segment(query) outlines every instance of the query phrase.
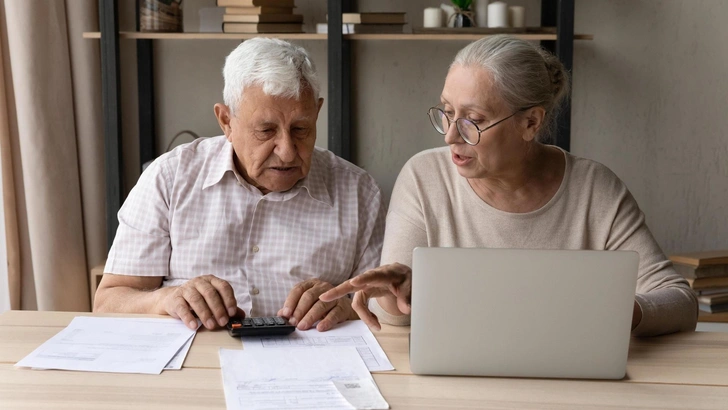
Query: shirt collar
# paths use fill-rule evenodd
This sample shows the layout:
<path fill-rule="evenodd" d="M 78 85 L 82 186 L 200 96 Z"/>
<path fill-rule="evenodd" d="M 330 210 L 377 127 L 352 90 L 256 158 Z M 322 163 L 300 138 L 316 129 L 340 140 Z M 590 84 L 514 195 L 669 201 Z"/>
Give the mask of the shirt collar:
<path fill-rule="evenodd" d="M 229 171 L 237 174 L 233 160 L 233 153 L 234 153 L 232 145 L 229 141 L 225 140 L 220 150 L 213 160 L 209 171 L 203 185 L 203 190 L 220 182 L 225 174 Z"/>
<path fill-rule="evenodd" d="M 333 206 L 333 202 L 327 187 L 327 181 L 330 176 L 328 172 L 332 171 L 322 163 L 323 159 L 323 155 L 319 156 L 319 151 L 315 147 L 312 155 L 311 165 L 307 177 L 297 183 L 296 185 L 306 189 L 307 192 L 310 197 L 315 200 L 330 206 Z"/>
<path fill-rule="evenodd" d="M 284 195 L 303 188 L 312 199 L 333 207 L 333 202 L 327 187 L 328 171 L 330 169 L 321 163 L 316 147 L 312 155 L 311 167 L 307 177 L 297 182 L 292 189 L 284 193 L 279 193 Z M 233 159 L 234 151 L 232 144 L 226 140 L 217 155 L 214 157 L 212 165 L 203 185 L 203 190 L 220 182 L 227 172 L 231 172 L 245 188 L 250 186 L 239 173 L 235 167 Z"/>

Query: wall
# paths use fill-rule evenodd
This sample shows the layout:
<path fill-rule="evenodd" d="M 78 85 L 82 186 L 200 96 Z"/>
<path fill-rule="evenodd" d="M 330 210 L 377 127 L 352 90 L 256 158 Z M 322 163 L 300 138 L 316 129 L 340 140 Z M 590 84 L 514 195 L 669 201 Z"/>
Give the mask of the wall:
<path fill-rule="evenodd" d="M 725 112 L 728 105 L 728 48 L 725 43 L 728 33 L 728 6 L 723 0 L 679 1 L 617 1 L 581 0 L 577 2 L 575 31 L 593 33 L 596 41 L 576 43 L 574 67 L 572 150 L 575 154 L 595 159 L 607 165 L 625 181 L 644 211 L 653 234 L 666 252 L 708 249 L 728 249 L 728 116 Z"/>
<path fill-rule="evenodd" d="M 728 8 L 722 0 L 666 1 L 579 0 L 576 5 L 576 32 L 595 34 L 595 40 L 575 42 L 572 123 L 572 153 L 604 162 L 626 182 L 645 212 L 653 233 L 666 252 L 728 247 L 728 118 L 725 114 L 728 91 L 728 48 L 720 41 L 728 37 Z M 426 109 L 437 103 L 449 62 L 466 41 L 356 41 L 353 45 L 353 129 L 355 162 L 372 173 L 388 195 L 402 165 L 413 153 L 443 144 L 441 137 L 432 130 L 426 117 Z M 191 129 L 203 135 L 216 135 L 220 133 L 212 112 L 213 103 L 221 101 L 222 80 L 221 69 L 225 55 L 237 45 L 237 41 L 155 41 L 155 69 L 158 148 L 163 150 L 177 131 Z M 124 150 L 127 186 L 131 186 L 138 176 L 134 43 L 122 40 L 122 87 Z M 421 26 L 423 8 L 441 3 L 433 0 L 398 1 L 358 0 L 360 11 L 407 11 L 409 21 Z M 315 22 L 324 22 L 325 0 L 297 0 L 298 12 L 304 14 L 310 32 Z M 326 41 L 300 41 L 317 63 L 326 99 Z M 527 25 L 538 25 L 540 5 L 539 0 L 510 1 L 527 7 Z M 318 145 L 326 147 L 327 119 L 325 104 L 318 122 Z M 133 28 L 133 4 L 122 4 L 121 28 Z M 201 5 L 215 5 L 213 0 L 184 0 L 188 9 Z M 185 22 L 189 28 L 197 24 L 192 13 L 186 13 Z"/>

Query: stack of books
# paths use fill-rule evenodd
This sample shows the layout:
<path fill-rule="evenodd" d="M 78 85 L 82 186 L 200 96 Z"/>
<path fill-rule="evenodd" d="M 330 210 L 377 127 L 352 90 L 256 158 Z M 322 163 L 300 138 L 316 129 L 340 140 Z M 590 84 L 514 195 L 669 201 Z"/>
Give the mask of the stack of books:
<path fill-rule="evenodd" d="M 225 7 L 225 13 L 223 17 L 223 32 L 228 33 L 303 33 L 303 15 L 293 14 L 294 0 L 217 0 L 217 7 Z"/>
<path fill-rule="evenodd" d="M 687 279 L 691 287 L 697 294 L 700 310 L 711 313 L 728 312 L 728 250 L 691 253 L 669 256 L 676 271 Z"/>
<path fill-rule="evenodd" d="M 406 22 L 406 13 L 402 12 L 367 12 L 363 13 L 342 13 L 342 34 L 367 34 L 390 33 L 403 33 Z M 317 25 L 317 33 L 328 33 L 328 25 L 325 23 L 321 23 Z"/>

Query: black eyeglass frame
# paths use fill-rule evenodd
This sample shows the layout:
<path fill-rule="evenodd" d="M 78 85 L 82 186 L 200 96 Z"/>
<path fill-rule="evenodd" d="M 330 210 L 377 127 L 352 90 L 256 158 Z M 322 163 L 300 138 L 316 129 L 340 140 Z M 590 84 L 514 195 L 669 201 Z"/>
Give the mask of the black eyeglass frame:
<path fill-rule="evenodd" d="M 451 121 L 441 108 L 437 107 L 431 107 L 428 111 L 428 116 L 433 127 L 440 135 L 446 135 L 449 130 L 452 123 L 454 122 L 461 138 L 469 145 L 474 146 L 480 142 L 481 134 L 486 131 L 505 121 L 519 113 L 535 107 L 534 105 L 517 110 L 510 115 L 486 127 L 482 130 L 472 121 L 462 117 Z M 460 123 L 461 121 L 469 123 L 474 126 L 478 134 L 478 138 L 477 142 L 473 143 L 466 138 L 461 130 Z M 447 123 L 446 127 L 447 129 L 441 132 L 435 122 L 435 119 L 433 111 L 438 111 L 446 119 Z"/>

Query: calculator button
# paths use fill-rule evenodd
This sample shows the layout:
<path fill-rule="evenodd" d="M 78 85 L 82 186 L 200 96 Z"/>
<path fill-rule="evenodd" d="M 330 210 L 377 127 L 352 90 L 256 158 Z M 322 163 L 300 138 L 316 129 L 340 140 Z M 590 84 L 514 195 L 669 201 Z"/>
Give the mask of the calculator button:
<path fill-rule="evenodd" d="M 242 323 L 244 327 L 252 327 L 253 325 L 253 321 L 249 318 L 245 318 Z"/>
<path fill-rule="evenodd" d="M 269 326 L 273 326 L 275 325 L 275 321 L 270 317 L 264 317 L 263 319 L 266 325 Z"/>
<path fill-rule="evenodd" d="M 241 328 L 242 326 L 243 325 L 239 322 L 235 322 L 231 324 L 231 327 L 234 328 Z"/>
<path fill-rule="evenodd" d="M 261 318 L 252 318 L 254 326 L 264 326 L 265 324 L 264 320 Z"/>
<path fill-rule="evenodd" d="M 275 317 L 274 320 L 277 325 L 285 325 L 286 323 L 286 321 L 281 317 Z"/>

